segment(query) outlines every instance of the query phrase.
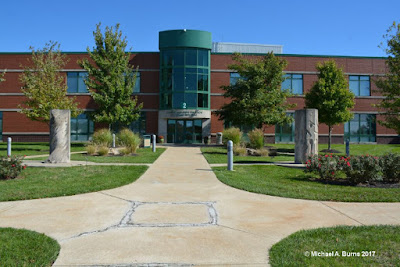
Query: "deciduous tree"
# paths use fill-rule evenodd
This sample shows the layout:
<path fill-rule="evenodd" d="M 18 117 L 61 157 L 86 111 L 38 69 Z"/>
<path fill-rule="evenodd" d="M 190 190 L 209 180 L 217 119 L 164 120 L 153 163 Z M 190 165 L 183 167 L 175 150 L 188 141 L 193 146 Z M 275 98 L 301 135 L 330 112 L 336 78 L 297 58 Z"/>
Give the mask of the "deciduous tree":
<path fill-rule="evenodd" d="M 385 117 L 385 121 L 377 121 L 381 124 L 389 128 L 396 130 L 397 134 L 400 134 L 400 24 L 394 23 L 388 30 L 386 35 L 384 35 L 386 42 L 386 47 L 385 49 L 388 56 L 386 63 L 388 68 L 388 72 L 384 78 L 377 79 L 375 82 L 377 87 L 381 89 L 385 98 L 377 105 L 382 111 Z"/>
<path fill-rule="evenodd" d="M 20 80 L 23 85 L 21 90 L 27 99 L 20 107 L 22 113 L 26 115 L 29 119 L 48 123 L 50 119 L 50 110 L 55 109 L 67 109 L 71 110 L 71 116 L 77 116 L 82 112 L 77 107 L 78 103 L 75 102 L 75 98 L 67 97 L 67 86 L 64 76 L 59 72 L 66 65 L 66 56 L 61 53 L 60 46 L 57 42 L 50 42 L 42 49 L 35 50 L 31 46 L 32 56 L 20 77 Z"/>
<path fill-rule="evenodd" d="M 344 75 L 343 71 L 336 64 L 334 60 L 330 60 L 321 64 L 317 64 L 316 68 L 319 72 L 318 77 L 318 81 L 316 81 L 309 92 L 305 96 L 305 103 L 307 108 L 314 108 L 318 109 L 318 121 L 325 124 L 329 127 L 329 134 L 328 149 L 331 150 L 331 136 L 332 130 L 335 125 L 349 121 L 354 115 L 349 111 L 354 105 L 354 94 L 349 89 L 347 80 Z"/>
<path fill-rule="evenodd" d="M 254 126 L 260 129 L 263 124 L 271 125 L 280 123 L 291 122 L 292 118 L 286 115 L 286 111 L 295 106 L 286 102 L 286 98 L 291 94 L 287 91 L 281 91 L 281 85 L 284 79 L 283 75 L 283 71 L 287 64 L 285 60 L 275 57 L 273 53 L 269 53 L 260 60 L 254 61 L 246 59 L 241 55 L 236 53 L 232 56 L 236 63 L 229 66 L 229 69 L 237 72 L 241 78 L 234 84 L 221 87 L 225 90 L 224 97 L 231 99 L 231 102 L 222 106 L 221 110 L 215 112 L 219 117 L 220 120 L 224 120 L 238 126 Z"/>
<path fill-rule="evenodd" d="M 93 33 L 95 41 L 95 46 L 91 52 L 88 46 L 87 50 L 92 61 L 86 59 L 80 62 L 81 67 L 88 71 L 88 77 L 85 81 L 94 100 L 97 105 L 97 109 L 92 114 L 93 120 L 97 122 L 108 123 L 110 130 L 113 124 L 128 125 L 139 118 L 142 104 L 138 104 L 137 97 L 133 98 L 132 94 L 136 79 L 136 73 L 133 66 L 129 63 L 130 57 L 130 53 L 125 52 L 127 44 L 126 37 L 122 38 L 122 33 L 119 29 L 119 24 L 115 25 L 115 29 L 107 26 L 103 35 L 100 22 Z"/>

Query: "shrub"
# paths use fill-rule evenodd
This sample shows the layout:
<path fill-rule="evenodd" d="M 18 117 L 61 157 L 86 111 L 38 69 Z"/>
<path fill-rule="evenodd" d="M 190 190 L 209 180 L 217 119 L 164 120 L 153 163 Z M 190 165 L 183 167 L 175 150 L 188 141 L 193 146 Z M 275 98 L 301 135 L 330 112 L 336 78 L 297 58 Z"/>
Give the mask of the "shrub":
<path fill-rule="evenodd" d="M 127 155 L 131 153 L 131 152 L 130 148 L 125 147 L 119 150 L 119 151 L 121 155 Z"/>
<path fill-rule="evenodd" d="M 224 130 L 223 132 L 222 141 L 225 146 L 230 139 L 232 141 L 234 145 L 240 145 L 240 142 L 242 138 L 243 133 L 241 132 L 239 128 L 232 127 Z"/>
<path fill-rule="evenodd" d="M 264 134 L 262 130 L 260 129 L 254 129 L 248 133 L 249 143 L 250 147 L 256 149 L 260 149 L 264 147 Z"/>
<path fill-rule="evenodd" d="M 23 157 L 19 156 L 12 156 L 10 157 L 0 157 L 0 179 L 12 179 L 16 178 L 20 174 L 22 170 L 26 168 L 26 165 L 22 165 L 22 163 Z"/>
<path fill-rule="evenodd" d="M 233 154 L 237 156 L 244 156 L 247 154 L 247 150 L 246 147 L 239 144 L 240 145 L 234 145 L 233 148 Z"/>
<path fill-rule="evenodd" d="M 86 150 L 88 155 L 92 155 L 96 153 L 96 146 L 95 146 L 91 144 L 90 144 L 86 146 Z"/>
<path fill-rule="evenodd" d="M 133 133 L 131 130 L 127 129 L 122 129 L 117 135 L 118 144 L 122 146 L 125 146 L 128 150 L 129 148 L 130 153 L 135 153 L 137 149 L 141 142 L 141 140 L 138 134 Z"/>
<path fill-rule="evenodd" d="M 101 157 L 102 156 L 108 155 L 109 151 L 109 148 L 106 146 L 100 146 L 98 149 L 98 153 Z"/>
<path fill-rule="evenodd" d="M 94 132 L 92 139 L 93 144 L 100 146 L 102 146 L 111 147 L 112 143 L 112 134 L 110 130 L 108 129 L 102 128 L 104 129 L 100 129 Z"/>
<path fill-rule="evenodd" d="M 396 183 L 400 182 L 400 154 L 389 153 L 382 156 L 381 159 L 382 174 L 383 174 L 382 178 L 384 182 L 391 183 Z"/>
<path fill-rule="evenodd" d="M 378 157 L 368 155 L 364 156 L 353 156 L 346 159 L 346 164 L 343 164 L 343 170 L 351 183 L 355 184 L 364 183 L 380 179 L 380 173 L 381 169 L 380 165 L 380 161 Z"/>
<path fill-rule="evenodd" d="M 306 168 L 305 172 L 311 172 L 319 174 L 320 178 L 323 179 L 327 179 L 332 180 L 336 179 L 338 172 L 342 169 L 342 165 L 340 161 L 339 162 L 339 157 L 335 155 L 311 155 L 313 156 L 309 156 L 307 161 L 306 162 Z"/>
<path fill-rule="evenodd" d="M 264 148 L 260 149 L 257 149 L 256 152 L 258 155 L 263 156 L 268 156 L 269 154 L 269 150 Z"/>

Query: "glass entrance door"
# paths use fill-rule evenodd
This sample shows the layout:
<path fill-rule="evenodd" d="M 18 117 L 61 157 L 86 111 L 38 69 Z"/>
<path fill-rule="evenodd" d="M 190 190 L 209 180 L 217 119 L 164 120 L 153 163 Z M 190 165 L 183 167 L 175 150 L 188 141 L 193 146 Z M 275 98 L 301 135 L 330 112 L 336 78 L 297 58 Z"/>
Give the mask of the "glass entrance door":
<path fill-rule="evenodd" d="M 199 120 L 168 120 L 167 133 L 167 143 L 202 143 L 202 122 L 199 118 Z"/>

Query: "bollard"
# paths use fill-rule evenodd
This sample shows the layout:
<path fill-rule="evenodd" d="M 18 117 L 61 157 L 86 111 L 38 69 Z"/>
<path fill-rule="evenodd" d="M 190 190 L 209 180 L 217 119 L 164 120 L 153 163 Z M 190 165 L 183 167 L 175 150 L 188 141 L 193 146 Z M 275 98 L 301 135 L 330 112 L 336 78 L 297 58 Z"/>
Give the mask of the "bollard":
<path fill-rule="evenodd" d="M 227 151 L 228 161 L 227 170 L 229 171 L 233 171 L 233 143 L 230 139 L 227 144 L 227 148 L 228 152 Z"/>
<path fill-rule="evenodd" d="M 152 135 L 152 152 L 156 152 L 156 135 Z"/>
<path fill-rule="evenodd" d="M 7 156 L 10 157 L 11 155 L 11 147 L 12 139 L 13 138 L 9 137 L 7 139 Z"/>
<path fill-rule="evenodd" d="M 116 137 L 114 133 L 112 135 L 112 147 L 115 148 L 116 146 Z"/>
<path fill-rule="evenodd" d="M 349 139 L 346 139 L 346 156 L 349 157 L 350 153 Z"/>

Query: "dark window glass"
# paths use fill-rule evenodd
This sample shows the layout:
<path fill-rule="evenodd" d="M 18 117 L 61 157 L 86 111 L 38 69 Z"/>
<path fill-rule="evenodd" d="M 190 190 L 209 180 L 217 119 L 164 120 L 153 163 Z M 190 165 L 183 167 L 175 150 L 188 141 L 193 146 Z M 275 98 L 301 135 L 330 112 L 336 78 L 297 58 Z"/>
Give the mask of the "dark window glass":
<path fill-rule="evenodd" d="M 3 112 L 0 111 L 0 140 L 2 140 L 3 126 Z"/>
<path fill-rule="evenodd" d="M 173 85 L 174 91 L 184 91 L 184 75 L 183 68 L 174 68 L 173 79 Z"/>
<path fill-rule="evenodd" d="M 230 85 L 235 85 L 240 78 L 241 78 L 239 74 L 237 73 L 230 73 Z"/>
<path fill-rule="evenodd" d="M 208 94 L 199 93 L 198 96 L 198 107 L 201 108 L 208 108 Z"/>
<path fill-rule="evenodd" d="M 89 119 L 86 113 L 83 113 L 78 116 L 79 117 L 71 118 L 71 141 L 86 141 L 90 139 L 90 137 L 93 133 L 94 129 L 94 125 L 93 121 Z"/>
<path fill-rule="evenodd" d="M 198 52 L 198 65 L 201 66 L 206 66 L 210 65 L 208 63 L 208 52 L 207 50 L 203 50 L 199 49 Z"/>
<path fill-rule="evenodd" d="M 185 98 L 186 108 L 197 108 L 197 93 L 185 93 Z"/>
<path fill-rule="evenodd" d="M 303 94 L 303 75 L 301 74 L 285 74 L 284 76 L 285 80 L 283 81 L 281 86 L 282 90 L 289 90 L 292 94 L 296 94 L 300 95 Z"/>
<path fill-rule="evenodd" d="M 184 104 L 184 93 L 174 93 L 173 96 L 173 108 L 176 109 L 183 109 L 188 108 L 185 106 L 187 106 L 185 102 Z"/>
<path fill-rule="evenodd" d="M 184 65 L 184 50 L 173 50 L 173 65 L 176 66 L 180 66 Z"/>
<path fill-rule="evenodd" d="M 139 119 L 133 122 L 129 125 L 129 129 L 133 131 L 135 133 L 139 133 L 139 135 L 143 136 L 146 132 L 146 112 L 142 112 L 141 111 Z"/>
<path fill-rule="evenodd" d="M 186 50 L 186 65 L 197 65 L 197 50 L 195 49 L 190 49 Z"/>
<path fill-rule="evenodd" d="M 188 91 L 197 91 L 197 74 L 186 74 L 185 81 L 185 90 Z"/>
<path fill-rule="evenodd" d="M 368 76 L 350 75 L 349 78 L 349 90 L 353 92 L 355 96 L 370 96 L 370 77 Z"/>
<path fill-rule="evenodd" d="M 283 143 L 289 143 L 294 142 L 295 134 L 295 126 L 294 119 L 292 123 L 278 124 L 275 127 L 275 142 L 278 143 L 282 142 Z M 289 113 L 286 115 L 294 117 L 294 113 Z"/>
<path fill-rule="evenodd" d="M 84 81 L 88 75 L 86 72 L 68 72 L 67 75 L 67 92 L 70 93 L 87 93 L 88 91 Z"/>
<path fill-rule="evenodd" d="M 354 118 L 350 121 L 346 123 L 344 128 L 345 132 L 345 138 L 349 138 L 350 142 L 376 142 L 376 116 L 373 114 L 354 114 Z"/>
<path fill-rule="evenodd" d="M 140 91 L 140 87 L 141 77 L 140 72 L 137 72 L 136 74 L 136 78 L 135 85 L 133 91 L 133 93 L 139 93 Z"/>

